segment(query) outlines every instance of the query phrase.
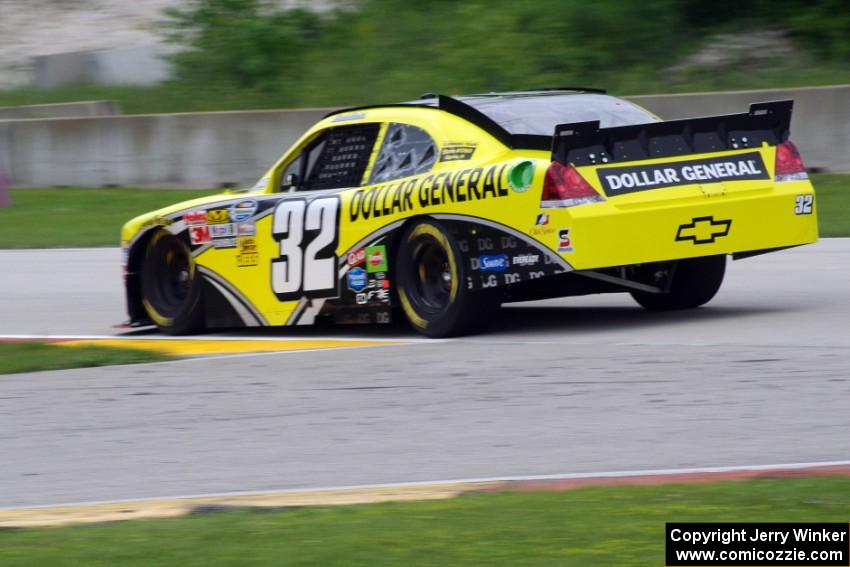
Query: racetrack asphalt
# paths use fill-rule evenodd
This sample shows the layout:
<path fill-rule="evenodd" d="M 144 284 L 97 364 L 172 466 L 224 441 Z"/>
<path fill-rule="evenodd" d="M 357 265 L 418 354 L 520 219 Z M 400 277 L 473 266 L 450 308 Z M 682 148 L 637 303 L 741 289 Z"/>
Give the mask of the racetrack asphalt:
<path fill-rule="evenodd" d="M 492 333 L 449 341 L 423 341 L 402 326 L 229 332 L 238 337 L 350 338 L 401 339 L 410 343 L 328 351 L 268 353 L 151 364 L 0 376 L 0 507 L 45 505 L 69 502 L 416 481 L 629 470 L 848 460 L 850 449 L 850 239 L 826 239 L 818 244 L 731 263 L 723 288 L 712 303 L 697 311 L 661 314 L 645 313 L 625 295 L 559 299 L 507 307 Z M 124 334 L 110 326 L 124 318 L 119 253 L 116 249 L 0 251 L 0 334 Z"/>

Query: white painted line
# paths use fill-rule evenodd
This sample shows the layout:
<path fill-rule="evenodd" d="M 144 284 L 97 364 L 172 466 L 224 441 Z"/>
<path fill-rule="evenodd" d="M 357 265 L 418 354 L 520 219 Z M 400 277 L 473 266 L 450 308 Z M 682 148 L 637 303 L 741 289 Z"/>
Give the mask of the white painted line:
<path fill-rule="evenodd" d="M 547 480 L 577 480 L 582 479 L 688 475 L 692 474 L 750 472 L 789 470 L 799 470 L 840 466 L 850 466 L 850 459 L 836 461 L 804 462 L 776 464 L 742 465 L 707 467 L 613 471 L 489 477 L 441 480 L 335 486 L 313 487 L 255 491 L 239 491 L 125 499 L 94 501 L 86 501 L 30 506 L 26 505 L 0 508 L 2 510 L 37 509 L 70 506 L 115 504 L 161 500 L 176 500 L 263 495 L 277 495 L 314 492 L 347 491 L 365 489 L 388 489 L 425 486 Z"/>

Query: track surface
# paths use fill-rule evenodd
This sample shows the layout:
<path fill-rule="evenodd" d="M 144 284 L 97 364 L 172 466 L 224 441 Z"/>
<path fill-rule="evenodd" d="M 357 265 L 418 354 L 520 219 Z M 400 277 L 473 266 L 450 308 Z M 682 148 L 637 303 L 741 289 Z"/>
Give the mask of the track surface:
<path fill-rule="evenodd" d="M 247 490 L 261 490 L 446 479 L 625 470 L 845 460 L 850 454 L 850 239 L 832 239 L 807 247 L 731 263 L 723 290 L 708 307 L 689 313 L 651 314 L 638 309 L 627 296 L 602 296 L 549 301 L 507 308 L 503 320 L 491 334 L 451 341 L 420 341 L 402 327 L 238 333 L 245 336 L 412 338 L 412 344 L 331 351 L 279 353 L 145 365 L 0 376 L 0 507 Z M 117 249 L 0 252 L 0 334 L 111 334 L 123 311 Z"/>

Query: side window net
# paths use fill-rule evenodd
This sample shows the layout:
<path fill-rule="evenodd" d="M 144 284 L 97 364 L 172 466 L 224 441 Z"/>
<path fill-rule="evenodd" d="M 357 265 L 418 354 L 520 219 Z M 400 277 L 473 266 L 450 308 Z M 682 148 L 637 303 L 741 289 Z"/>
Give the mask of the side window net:
<path fill-rule="evenodd" d="M 390 123 L 388 127 L 379 153 L 372 170 L 368 183 L 371 184 L 384 182 L 429 171 L 435 162 L 437 155 L 436 145 L 430 136 L 424 130 L 411 125 L 395 123 Z"/>
<path fill-rule="evenodd" d="M 309 173 L 303 188 L 309 190 L 331 189 L 360 186 L 362 177 L 368 164 L 371 153 L 380 128 L 380 124 L 366 124 L 336 128 L 328 131 L 321 148 L 315 148 L 317 157 L 310 156 L 311 160 L 315 159 L 315 163 L 309 164 Z"/>

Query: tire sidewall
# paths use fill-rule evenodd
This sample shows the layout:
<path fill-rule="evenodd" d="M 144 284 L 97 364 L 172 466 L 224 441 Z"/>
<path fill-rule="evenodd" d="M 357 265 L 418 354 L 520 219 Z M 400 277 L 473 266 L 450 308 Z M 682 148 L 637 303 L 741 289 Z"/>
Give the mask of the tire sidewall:
<path fill-rule="evenodd" d="M 203 322 L 203 312 L 201 302 L 201 281 L 191 254 L 191 250 L 183 240 L 165 231 L 156 231 L 146 245 L 141 274 L 141 293 L 142 303 L 149 317 L 162 330 L 170 334 L 182 334 L 194 331 L 201 327 Z M 157 252 L 158 247 L 162 245 L 166 239 L 174 239 L 184 250 L 189 260 L 191 283 L 186 297 L 177 308 L 172 311 L 164 310 L 158 297 L 159 293 L 157 277 L 158 267 L 156 263 L 160 261 Z"/>
<path fill-rule="evenodd" d="M 456 333 L 459 329 L 466 311 L 464 308 L 469 301 L 469 294 L 466 288 L 466 267 L 457 242 L 441 223 L 430 219 L 422 219 L 410 225 L 404 232 L 400 241 L 396 258 L 396 278 L 398 282 L 398 294 L 402 309 L 411 325 L 418 331 L 429 336 L 447 336 Z M 417 299 L 416 294 L 408 291 L 413 286 L 412 271 L 414 266 L 413 247 L 417 239 L 425 236 L 434 238 L 444 249 L 448 258 L 452 279 L 452 285 L 449 302 L 446 307 L 437 312 L 428 312 Z"/>

